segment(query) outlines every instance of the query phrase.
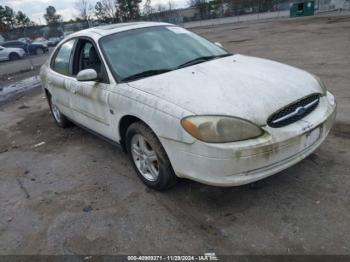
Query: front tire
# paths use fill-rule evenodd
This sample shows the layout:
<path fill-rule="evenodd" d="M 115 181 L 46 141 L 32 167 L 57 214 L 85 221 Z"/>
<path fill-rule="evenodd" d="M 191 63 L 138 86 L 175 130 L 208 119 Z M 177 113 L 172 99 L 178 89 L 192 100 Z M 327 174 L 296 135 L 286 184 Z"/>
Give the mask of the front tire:
<path fill-rule="evenodd" d="M 55 122 L 59 127 L 63 128 L 67 128 L 71 126 L 72 124 L 60 111 L 55 101 L 51 95 L 49 95 L 48 98 L 49 102 L 50 110 Z"/>
<path fill-rule="evenodd" d="M 141 122 L 137 122 L 129 126 L 126 135 L 126 146 L 129 157 L 136 172 L 145 185 L 158 191 L 162 191 L 170 188 L 176 184 L 177 178 L 165 151 L 155 134 L 151 130 L 151 129 Z"/>

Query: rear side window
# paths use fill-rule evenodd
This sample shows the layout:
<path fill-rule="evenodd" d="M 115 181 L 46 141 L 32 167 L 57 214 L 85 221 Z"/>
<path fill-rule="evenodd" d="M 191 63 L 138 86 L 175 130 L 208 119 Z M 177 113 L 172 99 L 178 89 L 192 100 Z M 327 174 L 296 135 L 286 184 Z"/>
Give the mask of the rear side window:
<path fill-rule="evenodd" d="M 56 55 L 52 64 L 52 69 L 57 72 L 66 75 L 71 75 L 70 70 L 70 62 L 74 45 L 75 41 L 74 39 L 63 44 L 58 51 Z"/>

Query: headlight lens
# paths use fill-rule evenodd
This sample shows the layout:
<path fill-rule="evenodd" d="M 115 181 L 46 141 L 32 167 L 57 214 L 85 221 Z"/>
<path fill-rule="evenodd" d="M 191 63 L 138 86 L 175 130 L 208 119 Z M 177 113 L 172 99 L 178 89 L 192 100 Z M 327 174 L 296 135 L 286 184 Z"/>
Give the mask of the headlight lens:
<path fill-rule="evenodd" d="M 191 116 L 183 119 L 181 122 L 182 127 L 191 135 L 197 139 L 209 143 L 224 143 L 233 142 L 251 139 L 261 136 L 264 131 L 257 126 L 245 120 L 237 118 L 232 117 L 220 116 Z"/>
<path fill-rule="evenodd" d="M 320 86 L 322 90 L 322 92 L 325 96 L 327 94 L 327 90 L 326 86 L 323 82 L 318 76 L 314 75 L 315 80 L 316 79 Z"/>

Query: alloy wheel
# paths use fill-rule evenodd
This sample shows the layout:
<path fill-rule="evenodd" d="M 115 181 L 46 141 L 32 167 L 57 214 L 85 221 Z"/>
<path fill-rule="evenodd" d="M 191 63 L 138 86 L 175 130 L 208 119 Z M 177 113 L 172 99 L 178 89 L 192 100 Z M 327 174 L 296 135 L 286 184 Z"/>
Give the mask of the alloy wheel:
<path fill-rule="evenodd" d="M 62 116 L 56 104 L 54 99 L 51 98 L 51 106 L 53 115 L 55 119 L 58 123 L 61 123 L 62 121 Z"/>
<path fill-rule="evenodd" d="M 138 170 L 144 178 L 152 182 L 157 180 L 159 175 L 159 163 L 157 155 L 150 145 L 147 141 L 146 138 L 139 134 L 137 134 L 132 137 L 131 144 L 131 152 L 133 160 Z"/>

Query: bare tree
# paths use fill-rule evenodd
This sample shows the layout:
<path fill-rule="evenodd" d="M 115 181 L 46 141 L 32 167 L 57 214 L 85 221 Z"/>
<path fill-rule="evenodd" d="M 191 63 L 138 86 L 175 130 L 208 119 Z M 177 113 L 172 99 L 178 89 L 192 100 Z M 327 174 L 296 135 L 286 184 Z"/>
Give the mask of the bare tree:
<path fill-rule="evenodd" d="M 119 13 L 117 9 L 117 4 L 115 0 L 101 0 L 96 3 L 94 12 L 96 17 L 100 20 L 108 22 L 113 21 L 111 22 L 116 22 L 118 21 Z"/>
<path fill-rule="evenodd" d="M 156 5 L 155 8 L 157 12 L 162 12 L 167 10 L 166 6 L 164 6 L 164 5 L 160 3 Z"/>
<path fill-rule="evenodd" d="M 172 0 L 168 0 L 168 10 L 170 11 L 174 9 L 175 7 L 175 5 L 173 1 Z"/>
<path fill-rule="evenodd" d="M 78 17 L 79 18 L 84 21 L 86 21 L 90 20 L 92 11 L 92 6 L 89 0 L 77 0 L 75 3 L 75 7 L 78 12 L 79 12 Z"/>
<path fill-rule="evenodd" d="M 146 0 L 144 5 L 143 8 L 143 13 L 146 15 L 150 15 L 152 14 L 154 10 L 152 6 L 151 0 Z"/>

